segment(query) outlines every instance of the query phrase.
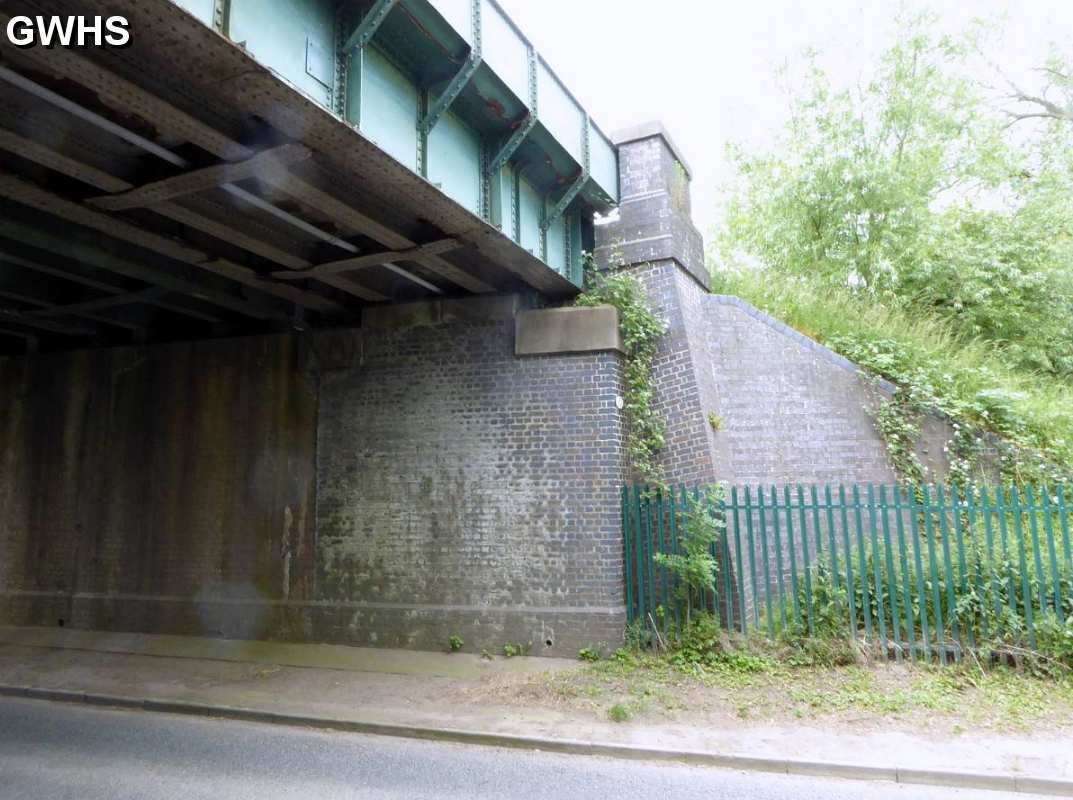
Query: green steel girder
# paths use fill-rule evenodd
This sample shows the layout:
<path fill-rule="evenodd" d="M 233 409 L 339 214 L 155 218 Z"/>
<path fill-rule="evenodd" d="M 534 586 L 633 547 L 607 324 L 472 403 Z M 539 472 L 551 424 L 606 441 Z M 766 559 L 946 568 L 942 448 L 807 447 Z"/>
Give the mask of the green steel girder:
<path fill-rule="evenodd" d="M 482 0 L 472 0 L 471 5 L 471 32 L 473 45 L 473 52 L 478 56 L 482 55 L 483 41 Z"/>
<path fill-rule="evenodd" d="M 591 128 L 591 119 L 587 112 L 584 116 L 584 134 L 582 142 L 582 160 L 583 172 L 587 177 L 590 172 L 591 164 L 590 140 L 592 135 Z"/>
<path fill-rule="evenodd" d="M 466 86 L 482 63 L 480 55 L 471 54 L 440 95 L 432 104 L 419 123 L 418 127 L 421 134 L 426 135 L 431 131 L 442 116 Z"/>
<path fill-rule="evenodd" d="M 223 35 L 228 35 L 229 0 L 214 0 L 213 5 L 212 27 L 219 33 Z"/>
<path fill-rule="evenodd" d="M 542 229 L 546 232 L 551 225 L 561 218 L 570 204 L 577 196 L 583 188 L 589 177 L 587 170 L 581 172 L 563 196 L 556 204 L 546 216 L 542 223 Z"/>
<path fill-rule="evenodd" d="M 363 48 L 372 38 L 389 13 L 399 4 L 400 0 L 378 0 L 375 4 L 345 41 L 342 50 L 343 55 L 350 54 L 353 50 Z"/>
<path fill-rule="evenodd" d="M 487 171 L 493 175 L 503 168 L 535 126 L 538 120 L 534 113 L 530 113 L 514 132 L 492 160 Z"/>

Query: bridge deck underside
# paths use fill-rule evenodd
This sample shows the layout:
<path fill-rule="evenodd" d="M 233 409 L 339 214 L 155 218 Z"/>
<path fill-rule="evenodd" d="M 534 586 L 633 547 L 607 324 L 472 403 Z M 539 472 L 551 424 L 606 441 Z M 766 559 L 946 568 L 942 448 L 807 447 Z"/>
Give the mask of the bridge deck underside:
<path fill-rule="evenodd" d="M 275 76 L 236 46 L 165 0 L 131 0 L 123 8 L 134 34 L 129 48 L 17 48 L 0 41 L 0 353 L 196 338 L 354 323 L 366 305 L 440 296 L 534 290 L 549 296 L 568 296 L 578 290 L 565 278 L 364 138 L 360 133 Z M 0 0 L 0 25 L 16 14 L 108 14 L 103 2 Z"/>

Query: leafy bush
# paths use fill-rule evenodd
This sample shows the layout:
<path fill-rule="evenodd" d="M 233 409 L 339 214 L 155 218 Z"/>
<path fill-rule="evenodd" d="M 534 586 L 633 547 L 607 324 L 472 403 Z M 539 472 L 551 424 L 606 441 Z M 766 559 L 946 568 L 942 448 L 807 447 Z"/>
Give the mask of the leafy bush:
<path fill-rule="evenodd" d="M 656 553 L 652 556 L 656 564 L 669 570 L 675 581 L 675 593 L 684 611 L 688 627 L 693 609 L 698 606 L 702 597 L 713 594 L 718 573 L 718 563 L 713 553 L 725 527 L 725 521 L 716 511 L 723 496 L 722 486 L 714 485 L 705 488 L 702 496 L 689 498 L 686 511 L 677 526 L 681 533 L 680 550 L 676 553 Z"/>
<path fill-rule="evenodd" d="M 1033 566 L 1032 546 L 1027 537 L 1004 553 L 994 552 L 989 556 L 979 542 L 968 540 L 965 569 L 957 558 L 948 568 L 940 562 L 933 575 L 925 557 L 923 572 L 918 571 L 911 555 L 904 568 L 894 559 L 892 573 L 882 553 L 879 558 L 866 546 L 863 570 L 857 553 L 853 553 L 852 582 L 847 586 L 844 556 L 840 554 L 837 584 L 828 558 L 822 556 L 810 575 L 811 597 L 804 579 L 799 581 L 798 602 L 802 617 L 800 625 L 793 621 L 792 599 L 785 600 L 786 629 L 776 624 L 779 641 L 799 648 L 799 656 L 786 659 L 791 663 L 847 663 L 855 657 L 850 648 L 839 654 L 833 643 L 846 643 L 852 633 L 863 639 L 868 625 L 873 628 L 872 646 L 877 643 L 880 618 L 891 641 L 896 627 L 904 646 L 911 625 L 914 642 L 922 642 L 925 625 L 932 645 L 960 641 L 963 648 L 997 652 L 1015 651 L 1020 655 L 1036 655 L 1073 669 L 1073 575 L 1064 564 L 1055 564 L 1053 572 L 1046 556 L 1041 560 L 1042 582 Z M 808 636 L 806 610 L 811 608 L 815 636 Z M 1030 631 L 1026 621 L 1030 612 L 1034 618 L 1034 631 Z M 1060 595 L 1061 617 L 1053 611 Z M 1022 554 L 1028 567 L 1023 573 L 1020 564 Z M 1057 595 L 1052 575 L 1058 574 Z"/>
<path fill-rule="evenodd" d="M 641 480 L 657 484 L 662 482 L 659 454 L 664 445 L 665 425 L 653 407 L 652 367 L 659 341 L 666 329 L 665 323 L 650 309 L 644 289 L 637 279 L 627 274 L 606 274 L 591 268 L 586 270 L 586 289 L 574 302 L 582 308 L 609 304 L 619 311 L 619 323 L 626 355 L 624 374 L 626 392 L 624 407 L 628 432 L 627 446 L 632 466 Z"/>
<path fill-rule="evenodd" d="M 634 712 L 628 704 L 619 702 L 611 706 L 608 713 L 611 720 L 615 722 L 626 722 L 634 716 Z"/>
<path fill-rule="evenodd" d="M 689 667 L 695 665 L 712 665 L 719 659 L 723 651 L 719 621 L 708 612 L 699 612 L 684 627 L 670 656 L 671 662 L 680 667 Z"/>

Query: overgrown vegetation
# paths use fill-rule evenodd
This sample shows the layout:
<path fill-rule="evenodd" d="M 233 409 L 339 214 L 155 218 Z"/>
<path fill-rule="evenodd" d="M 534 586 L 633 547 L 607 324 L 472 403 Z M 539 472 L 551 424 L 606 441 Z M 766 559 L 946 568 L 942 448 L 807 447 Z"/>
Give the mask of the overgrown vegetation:
<path fill-rule="evenodd" d="M 578 655 L 579 660 L 591 662 L 595 662 L 601 660 L 601 653 L 599 648 L 595 647 L 585 647 L 579 650 Z"/>
<path fill-rule="evenodd" d="M 1073 477 L 1073 72 L 1068 54 L 1041 55 L 1040 86 L 1024 90 L 989 66 L 993 32 L 979 27 L 959 37 L 941 37 L 927 15 L 901 19 L 896 43 L 883 54 L 870 79 L 854 90 L 834 87 L 813 54 L 801 85 L 792 87 L 791 119 L 772 149 L 764 152 L 729 151 L 737 177 L 728 189 L 724 220 L 711 254 L 718 290 L 740 296 L 901 387 L 897 397 L 881 411 L 878 420 L 897 468 L 908 481 L 928 479 L 912 450 L 921 412 L 936 409 L 959 425 L 951 446 L 954 482 L 963 485 L 983 468 L 979 457 L 993 434 L 1001 439 L 999 467 L 1004 478 L 1019 483 L 1052 483 Z"/>
<path fill-rule="evenodd" d="M 881 523 L 871 513 L 872 543 L 865 543 L 859 513 L 854 548 L 847 525 L 844 547 L 836 547 L 832 529 L 830 549 L 814 553 L 812 565 L 784 580 L 778 582 L 778 595 L 768 582 L 743 584 L 738 598 L 720 597 L 718 553 L 724 552 L 725 523 L 721 487 L 709 487 L 676 505 L 655 505 L 646 529 L 660 531 L 660 550 L 650 556 L 657 570 L 648 576 L 645 593 L 651 602 L 667 602 L 637 617 L 626 633 L 628 652 L 656 652 L 674 668 L 700 676 L 713 669 L 762 669 L 771 662 L 792 666 L 833 666 L 850 664 L 863 657 L 927 662 L 972 661 L 982 669 L 1011 663 L 1030 674 L 1068 680 L 1073 674 L 1073 577 L 1063 493 L 952 492 L 949 506 L 941 489 L 933 501 L 925 490 L 920 508 L 908 492 L 905 507 L 898 495 L 894 523 L 889 520 L 885 494 L 881 496 L 883 539 L 877 534 Z M 738 606 L 735 615 L 748 621 L 749 635 L 721 630 L 719 613 L 727 614 L 727 602 Z M 767 577 L 767 543 L 762 546 Z"/>
<path fill-rule="evenodd" d="M 1043 674 L 996 665 L 985 669 L 970 659 L 947 667 L 924 663 L 873 662 L 847 640 L 818 638 L 794 640 L 736 636 L 718 632 L 718 647 L 701 649 L 702 658 L 687 658 L 684 646 L 668 652 L 622 648 L 608 658 L 586 664 L 584 668 L 547 676 L 540 692 L 550 692 L 556 701 L 588 708 L 619 723 L 646 716 L 667 716 L 726 724 L 731 720 L 775 721 L 804 718 L 818 719 L 850 713 L 857 725 L 871 721 L 888 731 L 896 720 L 915 732 L 938 726 L 959 734 L 971 727 L 1016 730 L 1038 725 L 1063 726 L 1073 717 L 1073 678 L 1066 674 Z M 694 624 L 705 631 L 698 640 L 705 643 L 713 631 L 712 622 L 697 616 Z M 534 695 L 526 693 L 524 702 L 531 705 Z"/>
<path fill-rule="evenodd" d="M 878 635 L 881 623 L 891 641 L 897 625 L 901 657 L 926 661 L 940 660 L 931 649 L 923 648 L 923 632 L 931 628 L 929 639 L 941 642 L 944 660 L 968 660 L 984 666 L 1013 663 L 1034 675 L 1064 678 L 1073 674 L 1073 574 L 1056 562 L 1053 573 L 1048 564 L 1043 579 L 1018 564 L 1021 554 L 1011 550 L 991 559 L 976 551 L 963 567 L 957 563 L 931 573 L 910 563 L 895 573 L 883 557 L 869 551 L 865 553 L 863 570 L 854 570 L 848 585 L 844 574 L 837 582 L 825 556 L 811 575 L 811 596 L 802 581 L 798 594 L 799 608 L 814 608 L 815 634 L 810 637 L 804 621 L 795 624 L 790 609 L 791 600 L 786 600 L 787 627 L 783 629 L 775 619 L 782 641 L 808 647 L 810 642 L 845 640 L 850 631 L 862 638 L 861 645 L 885 658 Z M 864 632 L 870 625 L 874 633 L 870 642 L 863 642 Z"/>
<path fill-rule="evenodd" d="M 624 379 L 626 386 L 624 405 L 627 427 L 627 448 L 631 464 L 638 478 L 644 483 L 662 484 L 659 455 L 664 445 L 665 425 L 653 406 L 652 366 L 660 337 L 665 333 L 665 324 L 649 307 L 644 289 L 636 278 L 623 273 L 609 274 L 594 269 L 588 259 L 585 290 L 576 300 L 576 305 L 586 307 L 610 305 L 617 309 L 625 353 Z"/>
<path fill-rule="evenodd" d="M 699 497 L 688 498 L 687 507 L 677 525 L 682 534 L 675 553 L 656 552 L 653 557 L 657 565 L 666 568 L 674 585 L 674 594 L 683 614 L 688 628 L 692 621 L 692 612 L 695 607 L 703 607 L 705 595 L 710 596 L 714 592 L 719 566 L 714 554 L 716 546 L 725 528 L 725 521 L 717 513 L 718 505 L 723 496 L 722 486 L 714 485 L 705 488 Z"/>

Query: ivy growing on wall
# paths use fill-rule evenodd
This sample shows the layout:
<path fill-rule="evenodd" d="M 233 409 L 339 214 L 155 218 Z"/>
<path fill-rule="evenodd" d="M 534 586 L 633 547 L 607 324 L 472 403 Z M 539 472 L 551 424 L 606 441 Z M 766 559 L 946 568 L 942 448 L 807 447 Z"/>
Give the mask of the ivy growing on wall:
<path fill-rule="evenodd" d="M 979 391 L 968 400 L 957 390 L 942 364 L 923 359 L 894 341 L 856 336 L 834 336 L 827 341 L 829 345 L 870 373 L 887 379 L 898 387 L 893 397 L 878 408 L 875 415 L 877 428 L 884 438 L 892 464 L 905 482 L 920 484 L 930 479 L 915 453 L 924 413 L 937 412 L 950 420 L 954 432 L 945 449 L 950 463 L 949 483 L 960 486 L 968 485 L 981 478 L 983 453 L 993 447 L 996 456 L 994 465 L 1003 481 L 1018 485 L 1052 485 L 1071 481 L 1073 470 L 1061 451 L 1062 442 L 1046 442 L 1031 434 L 1024 420 L 1018 413 L 1009 393 L 998 389 Z"/>
<path fill-rule="evenodd" d="M 899 389 L 893 398 L 882 403 L 875 413 L 875 421 L 878 430 L 885 442 L 889 458 L 896 472 L 902 480 L 909 484 L 918 485 L 925 483 L 925 469 L 916 454 L 915 447 L 921 431 L 921 412 L 912 402 L 903 390 Z"/>
<path fill-rule="evenodd" d="M 653 406 L 652 370 L 659 340 L 666 330 L 665 323 L 649 307 L 643 285 L 634 277 L 623 273 L 607 274 L 594 269 L 590 258 L 586 258 L 586 290 L 575 300 L 576 305 L 584 307 L 611 305 L 617 309 L 625 353 L 625 386 L 624 408 L 627 426 L 627 448 L 631 465 L 638 478 L 646 483 L 662 484 L 659 456 L 665 442 L 665 425 Z"/>

